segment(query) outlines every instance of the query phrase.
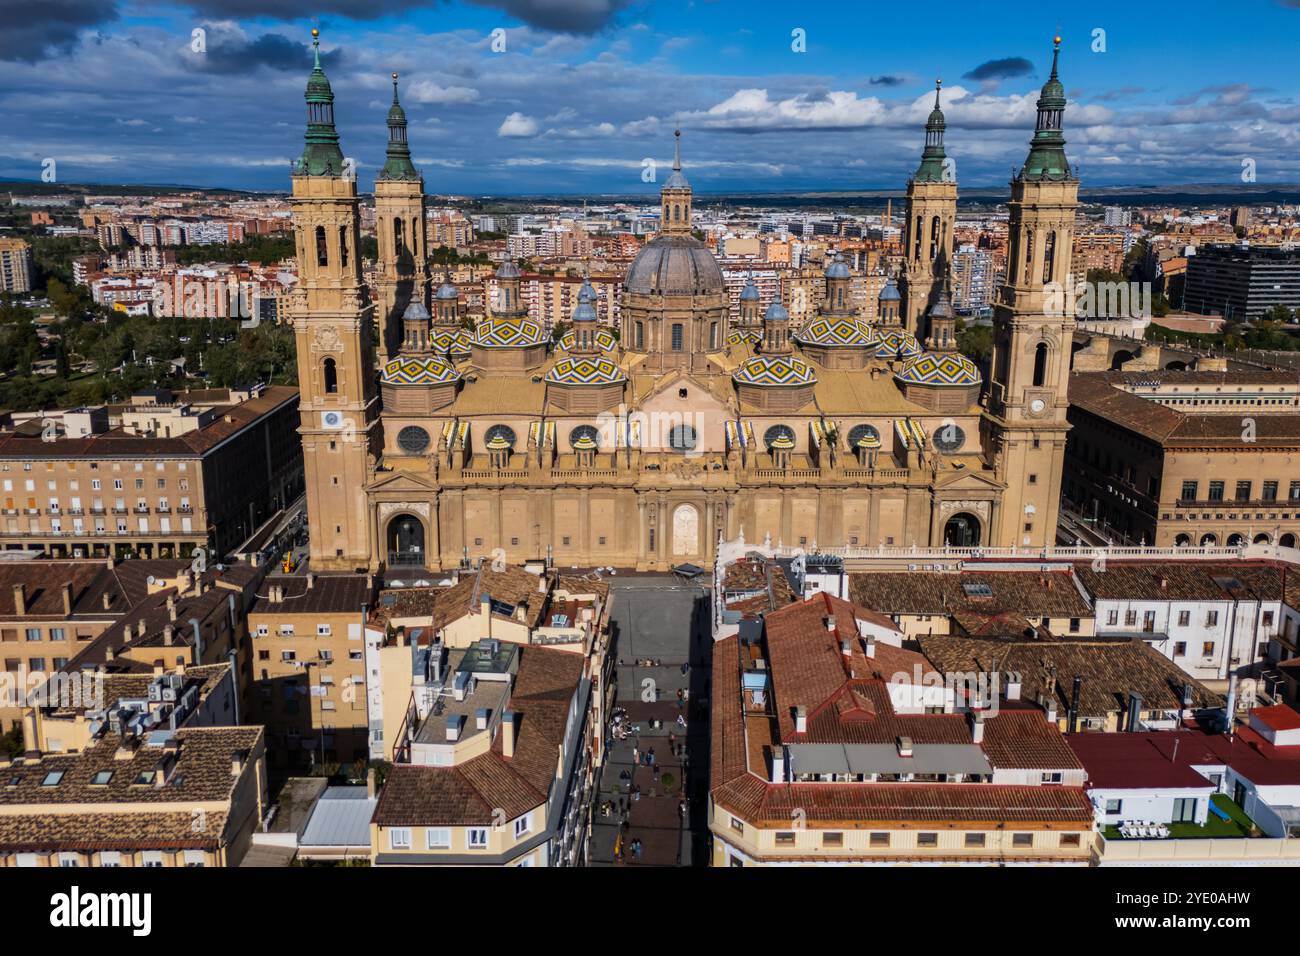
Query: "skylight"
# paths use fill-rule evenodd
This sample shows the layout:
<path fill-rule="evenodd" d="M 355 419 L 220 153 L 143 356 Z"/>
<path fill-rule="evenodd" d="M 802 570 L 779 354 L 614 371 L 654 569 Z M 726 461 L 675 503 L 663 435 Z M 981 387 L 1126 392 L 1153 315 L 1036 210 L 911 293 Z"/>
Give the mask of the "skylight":
<path fill-rule="evenodd" d="M 57 786 L 66 772 L 62 770 L 54 770 L 48 772 L 41 781 L 41 786 L 46 787 L 50 787 Z"/>

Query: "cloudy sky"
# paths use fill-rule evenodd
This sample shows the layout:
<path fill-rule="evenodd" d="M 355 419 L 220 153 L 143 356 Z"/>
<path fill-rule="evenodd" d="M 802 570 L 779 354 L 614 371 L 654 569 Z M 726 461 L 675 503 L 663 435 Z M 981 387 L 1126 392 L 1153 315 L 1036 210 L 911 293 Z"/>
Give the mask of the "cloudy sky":
<path fill-rule="evenodd" d="M 1300 0 L 1187 0 L 1174 4 L 1103 0 L 1065 5 L 1015 0 L 796 3 L 756 0 L 320 0 L 314 5 L 279 0 L 0 0 L 0 178 L 37 179 L 47 158 L 64 182 L 174 183 L 284 190 L 291 160 L 301 148 L 311 26 L 320 26 L 343 144 L 367 190 L 383 158 L 391 71 L 400 72 L 414 155 L 431 193 L 652 193 L 641 177 L 645 161 L 671 162 L 671 129 L 681 126 L 687 171 L 697 191 L 898 188 L 917 163 L 936 76 L 943 77 L 949 153 L 965 186 L 1000 186 L 1024 158 L 1038 89 L 1049 71 L 1052 33 L 1064 36 L 1061 73 L 1071 102 L 1066 116 L 1068 150 L 1086 185 L 1239 182 L 1248 159 L 1260 184 L 1300 182 L 1300 112 L 1293 60 L 1300 34 Z"/>

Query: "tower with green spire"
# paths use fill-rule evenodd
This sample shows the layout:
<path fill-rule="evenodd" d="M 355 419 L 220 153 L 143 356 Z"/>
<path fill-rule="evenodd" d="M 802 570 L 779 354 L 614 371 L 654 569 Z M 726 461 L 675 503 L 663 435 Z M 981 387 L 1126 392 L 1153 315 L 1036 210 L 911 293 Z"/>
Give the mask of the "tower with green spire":
<path fill-rule="evenodd" d="M 1052 69 L 1039 97 L 1037 120 L 1026 161 L 1011 181 L 1008 208 L 1007 280 L 998 293 L 994 311 L 994 349 L 986 415 L 997 476 L 1006 488 L 993 537 L 1005 543 L 1038 548 L 1054 543 L 1068 422 L 1068 383 L 1074 320 L 1059 304 L 1072 287 L 1071 260 L 1079 186 L 1064 152 L 1063 120 L 1066 100 L 1058 72 L 1060 41 L 1055 38 Z"/>
<path fill-rule="evenodd" d="M 373 310 L 361 272 L 359 208 L 355 176 L 344 160 L 333 118 L 333 94 L 319 62 L 319 31 L 312 31 L 316 63 L 307 84 L 308 122 L 305 147 L 292 175 L 292 211 L 299 279 L 291 300 L 298 372 L 300 425 L 307 509 L 311 525 L 311 563 L 317 570 L 341 570 L 369 566 L 371 560 L 365 487 L 371 478 L 371 460 L 382 452 L 373 342 Z"/>
<path fill-rule="evenodd" d="M 903 242 L 905 259 L 900 281 L 902 298 L 901 318 L 907 329 L 919 338 L 931 333 L 922 325 L 952 258 L 956 212 L 957 185 L 953 162 L 947 157 L 944 142 L 946 121 L 941 108 L 940 95 L 942 80 L 936 79 L 935 102 L 926 124 L 925 141 L 920 165 L 907 186 L 906 201 L 907 210 Z"/>
<path fill-rule="evenodd" d="M 318 30 L 312 29 L 314 66 L 307 83 L 305 95 L 308 117 L 304 149 L 295 167 L 295 175 L 324 176 L 338 176 L 344 173 L 345 162 L 339 143 L 339 138 L 334 121 L 334 98 L 330 84 L 321 66 Z"/>
<path fill-rule="evenodd" d="M 407 118 L 398 96 L 398 73 L 392 73 L 393 99 L 387 115 L 388 139 L 385 163 L 377 175 L 375 185 L 376 231 L 378 254 L 376 265 L 375 294 L 384 350 L 390 358 L 399 353 L 405 340 L 404 317 L 410 304 L 419 304 L 418 312 L 429 314 L 430 277 L 427 260 L 427 237 L 423 178 L 412 162 L 408 137 Z"/>

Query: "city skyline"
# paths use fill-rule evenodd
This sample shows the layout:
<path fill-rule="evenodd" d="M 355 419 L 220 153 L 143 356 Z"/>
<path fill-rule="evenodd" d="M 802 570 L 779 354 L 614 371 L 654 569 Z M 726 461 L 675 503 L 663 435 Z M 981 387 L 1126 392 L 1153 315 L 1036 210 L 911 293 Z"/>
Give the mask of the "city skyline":
<path fill-rule="evenodd" d="M 1194 2 L 1181 22 L 1108 3 L 1061 19 L 1008 17 L 993 5 L 942 3 L 919 29 L 904 9 L 785 10 L 723 2 L 664 5 L 606 2 L 448 4 L 433 10 L 395 0 L 365 7 L 335 0 L 311 20 L 272 2 L 203 0 L 193 5 L 66 0 L 56 19 L 49 6 L 11 14 L 15 23 L 0 44 L 0 108 L 15 120 L 0 137 L 0 177 L 36 181 L 50 158 L 61 182 L 149 183 L 278 190 L 285 188 L 302 116 L 301 83 L 311 65 L 309 28 L 320 26 L 325 65 L 333 81 L 344 148 L 367 191 L 382 161 L 390 72 L 399 71 L 415 160 L 432 194 L 643 194 L 652 200 L 657 186 L 641 178 L 646 158 L 668 165 L 672 128 L 683 128 L 684 159 L 700 192 L 899 189 L 914 168 L 936 77 L 941 77 L 956 177 L 967 188 L 1002 186 L 1022 152 L 1038 89 L 1046 75 L 1053 31 L 1061 31 L 1072 112 L 1067 151 L 1086 186 L 1241 182 L 1247 160 L 1260 186 L 1300 180 L 1300 163 L 1287 156 L 1299 107 L 1290 91 L 1250 82 L 1239 66 L 1246 54 L 1255 76 L 1285 76 L 1286 36 L 1300 14 L 1293 3 L 1250 3 L 1250 17 Z M 1180 54 L 1166 59 L 1146 38 Z"/>

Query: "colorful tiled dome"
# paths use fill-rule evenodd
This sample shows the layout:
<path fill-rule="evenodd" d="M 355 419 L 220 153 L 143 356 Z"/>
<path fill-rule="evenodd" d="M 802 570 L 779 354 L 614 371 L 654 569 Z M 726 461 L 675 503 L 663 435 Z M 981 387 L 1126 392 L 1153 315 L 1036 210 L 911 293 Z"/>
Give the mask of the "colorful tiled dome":
<path fill-rule="evenodd" d="M 455 368 L 438 358 L 426 357 L 402 357 L 389 362 L 385 365 L 381 377 L 382 383 L 390 385 L 436 385 L 456 382 L 461 378 L 460 374 Z"/>
<path fill-rule="evenodd" d="M 728 335 L 728 344 L 733 345 L 737 345 L 746 342 L 750 344 L 757 344 L 762 338 L 762 334 L 760 330 L 756 329 L 732 329 Z"/>
<path fill-rule="evenodd" d="M 497 318 L 480 321 L 473 334 L 473 344 L 481 347 L 494 348 L 525 347 L 534 346 L 545 342 L 546 336 L 540 324 L 530 319 L 516 319 Z"/>
<path fill-rule="evenodd" d="M 880 342 L 876 350 L 876 356 L 883 359 L 911 359 L 921 355 L 923 350 L 916 337 L 904 329 L 899 328 L 883 329 L 878 332 Z"/>
<path fill-rule="evenodd" d="M 602 351 L 609 351 L 617 345 L 618 339 L 614 332 L 607 328 L 600 328 L 595 333 L 595 337 L 597 348 Z M 575 346 L 575 333 L 570 329 L 560 338 L 559 348 L 565 351 L 572 351 Z"/>
<path fill-rule="evenodd" d="M 816 376 L 811 367 L 801 359 L 784 355 L 760 355 L 749 359 L 733 373 L 733 380 L 738 384 L 771 387 L 815 385 Z"/>
<path fill-rule="evenodd" d="M 470 333 L 465 330 L 435 330 L 430 337 L 430 348 L 436 353 L 441 355 L 466 356 L 470 355 Z"/>
<path fill-rule="evenodd" d="M 800 345 L 823 347 L 864 347 L 876 345 L 879 338 L 875 330 L 862 321 L 847 317 L 818 316 L 811 320 L 795 334 L 794 338 Z"/>
<path fill-rule="evenodd" d="M 940 355 L 926 353 L 907 362 L 897 376 L 899 381 L 911 384 L 967 387 L 981 384 L 982 377 L 978 367 L 968 358 L 958 353 L 948 353 Z"/>
<path fill-rule="evenodd" d="M 606 385 L 626 381 L 626 375 L 620 367 L 610 360 L 602 358 L 564 358 L 557 362 L 545 376 L 545 381 L 551 384 L 574 385 Z"/>

